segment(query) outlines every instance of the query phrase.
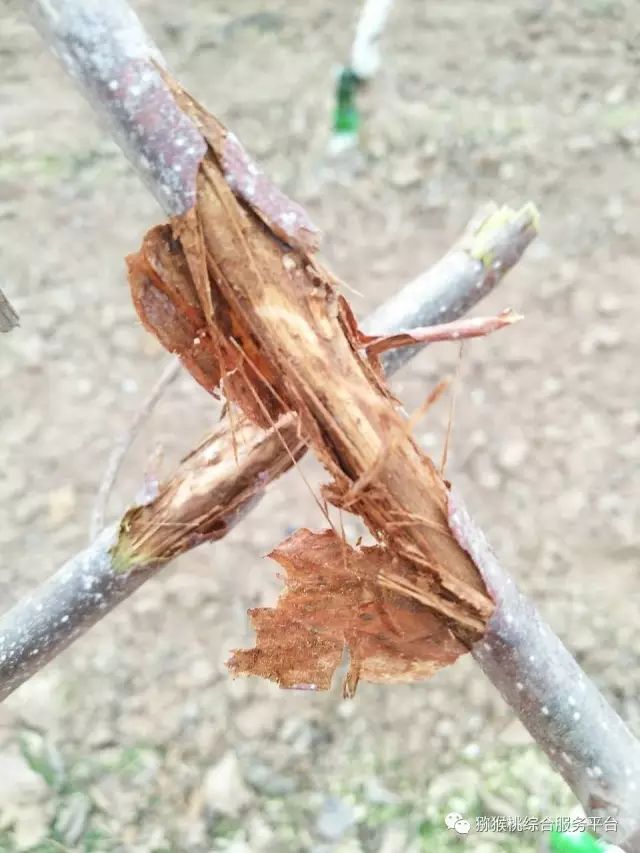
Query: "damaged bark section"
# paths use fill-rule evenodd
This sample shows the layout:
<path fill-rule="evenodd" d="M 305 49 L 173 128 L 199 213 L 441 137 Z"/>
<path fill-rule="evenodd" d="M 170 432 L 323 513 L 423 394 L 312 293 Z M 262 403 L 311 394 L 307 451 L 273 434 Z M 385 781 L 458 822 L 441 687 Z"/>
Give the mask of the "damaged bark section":
<path fill-rule="evenodd" d="M 458 340 L 484 336 L 505 327 L 520 321 L 523 317 L 507 309 L 496 316 L 465 319 L 428 327 L 420 327 L 387 335 L 378 336 L 360 334 L 360 338 L 369 356 L 380 355 L 385 352 L 418 344 L 427 344 L 445 341 Z"/>
<path fill-rule="evenodd" d="M 250 650 L 236 651 L 229 662 L 231 672 L 255 674 L 276 682 L 282 687 L 302 689 L 327 689 L 347 647 L 349 654 L 349 667 L 342 690 L 347 697 L 353 695 L 359 680 L 386 683 L 410 682 L 428 677 L 466 651 L 466 647 L 455 638 L 440 619 L 414 600 L 381 588 L 377 577 L 387 564 L 388 555 L 382 547 L 350 548 L 331 529 L 318 534 L 304 529 L 295 533 L 269 555 L 286 570 L 286 585 L 275 609 L 259 608 L 250 611 L 251 622 L 256 631 L 256 647 Z"/>
<path fill-rule="evenodd" d="M 147 504 L 134 507 L 125 514 L 121 522 L 117 542 L 112 551 L 114 565 L 124 571 L 131 571 L 151 565 L 157 567 L 204 542 L 222 538 L 262 494 L 268 484 L 287 470 L 307 449 L 300 437 L 297 418 L 291 414 L 283 417 L 273 429 L 266 432 L 243 418 L 239 418 L 232 431 L 226 421 L 183 461 L 172 478 L 162 485 L 157 496 Z M 288 451 L 282 454 L 283 444 Z"/>
<path fill-rule="evenodd" d="M 141 251 L 128 259 L 134 301 L 143 321 L 171 351 L 178 352 L 198 380 L 212 391 L 221 381 L 224 393 L 255 424 L 266 429 L 285 414 L 297 413 L 302 435 L 333 478 L 323 491 L 330 503 L 360 515 L 384 549 L 385 563 L 376 573 L 380 586 L 421 603 L 466 647 L 482 637 L 494 603 L 471 559 L 451 535 L 447 519 L 447 485 L 432 462 L 411 437 L 409 427 L 382 378 L 375 350 L 369 355 L 347 301 L 335 291 L 335 281 L 313 255 L 317 234 L 303 211 L 269 184 L 241 147 L 219 122 L 174 85 L 178 102 L 206 138 L 209 147 L 198 176 L 197 204 L 190 212 L 148 232 Z"/>

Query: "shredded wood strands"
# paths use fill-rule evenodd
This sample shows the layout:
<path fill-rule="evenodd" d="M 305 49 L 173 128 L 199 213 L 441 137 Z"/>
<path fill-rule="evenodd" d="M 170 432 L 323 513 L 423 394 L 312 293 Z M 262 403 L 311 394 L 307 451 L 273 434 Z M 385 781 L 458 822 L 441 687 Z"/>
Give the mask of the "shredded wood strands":
<path fill-rule="evenodd" d="M 202 543 L 222 538 L 262 493 L 268 484 L 287 470 L 304 452 L 305 446 L 299 435 L 297 418 L 292 413 L 281 418 L 272 430 L 266 432 L 243 418 L 230 429 L 227 420 L 183 461 L 172 478 L 161 485 L 157 496 L 146 504 L 133 507 L 123 516 L 117 543 L 113 549 L 114 564 L 127 571 L 151 565 L 158 566 Z M 282 455 L 283 442 L 290 455 Z"/>
<path fill-rule="evenodd" d="M 270 184 L 233 135 L 174 83 L 169 81 L 181 106 L 209 143 L 198 174 L 196 207 L 147 233 L 140 252 L 128 258 L 133 299 L 142 321 L 168 349 L 177 353 L 198 381 L 213 393 L 224 383 L 225 396 L 257 426 L 267 429 L 281 417 L 296 413 L 302 438 L 311 447 L 332 478 L 322 494 L 333 505 L 359 514 L 385 551 L 386 566 L 376 569 L 379 583 L 427 607 L 442 622 L 442 631 L 466 646 L 482 637 L 494 604 L 472 560 L 450 534 L 447 519 L 447 485 L 433 463 L 413 440 L 406 420 L 386 384 L 377 357 L 389 347 L 482 334 L 515 322 L 513 313 L 432 330 L 381 337 L 363 335 L 345 298 L 337 293 L 334 278 L 315 257 L 319 234 L 303 210 Z M 430 669 L 423 660 L 422 675 Z"/>

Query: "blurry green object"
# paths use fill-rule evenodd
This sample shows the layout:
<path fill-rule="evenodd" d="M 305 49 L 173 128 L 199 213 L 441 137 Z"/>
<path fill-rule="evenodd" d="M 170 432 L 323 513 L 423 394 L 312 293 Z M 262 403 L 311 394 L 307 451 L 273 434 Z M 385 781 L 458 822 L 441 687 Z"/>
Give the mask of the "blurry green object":
<path fill-rule="evenodd" d="M 575 833 L 571 834 L 567 833 L 551 832 L 550 849 L 551 853 L 605 853 L 610 849 L 609 846 L 599 841 L 587 833 Z"/>
<path fill-rule="evenodd" d="M 362 80 L 350 67 L 342 69 L 338 79 L 336 95 L 336 107 L 334 115 L 334 132 L 342 134 L 357 134 L 360 124 L 360 115 L 356 103 L 356 93 L 362 84 Z"/>

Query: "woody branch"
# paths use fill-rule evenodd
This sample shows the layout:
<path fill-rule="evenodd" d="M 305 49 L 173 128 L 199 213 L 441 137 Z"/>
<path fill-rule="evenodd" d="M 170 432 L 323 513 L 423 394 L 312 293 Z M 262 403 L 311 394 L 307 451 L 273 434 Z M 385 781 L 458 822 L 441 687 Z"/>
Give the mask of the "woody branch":
<path fill-rule="evenodd" d="M 471 554 L 498 603 L 498 610 L 489 624 L 487 634 L 474 651 L 477 659 L 563 774 L 590 815 L 613 814 L 618 820 L 618 831 L 614 837 L 628 851 L 640 850 L 640 803 L 631 781 L 640 777 L 640 760 L 638 744 L 550 631 L 543 626 L 533 606 L 516 593 L 512 580 L 489 559 L 481 538 L 459 507 L 451 515 L 451 525 L 458 539 Z M 199 157 L 198 143 L 156 74 L 153 57 L 142 31 L 124 3 L 101 4 L 76 0 L 41 3 L 32 1 L 29 5 L 51 44 L 56 47 L 68 69 L 85 84 L 93 101 L 109 113 L 125 148 L 169 213 L 181 212 L 190 206 L 194 161 L 186 157 L 186 171 L 174 170 L 184 156 L 182 148 L 165 150 L 168 140 L 189 138 L 192 158 Z M 563 671 L 581 679 L 588 687 L 575 698 L 572 685 L 555 676 Z M 579 719 L 592 734 L 588 745 L 571 736 Z M 162 105 L 152 115 L 143 109 L 152 94 Z M 523 665 L 527 649 L 530 664 L 537 664 L 535 672 Z M 135 69 L 135 81 L 146 80 L 143 86 L 127 77 Z M 517 623 L 517 634 L 503 626 Z M 528 689 L 520 689 L 521 677 L 527 679 Z M 564 746 L 564 756 L 557 756 L 557 744 Z M 113 92 L 124 92 L 124 97 L 113 98 Z M 540 704 L 545 695 L 553 702 Z M 173 171 L 183 176 L 176 182 Z"/>
<path fill-rule="evenodd" d="M 266 433 L 243 422 L 234 424 L 238 462 L 234 458 L 233 436 L 227 420 L 180 465 L 171 479 L 162 485 L 157 500 L 130 511 L 149 533 L 146 562 L 124 567 L 115 565 L 111 550 L 116 541 L 121 522 L 102 530 L 87 549 L 73 557 L 41 587 L 0 618 L 0 700 L 6 697 L 152 576 L 162 564 L 195 545 L 220 539 L 255 503 L 272 480 L 290 467 L 303 451 L 291 418 Z M 493 288 L 503 273 L 515 263 L 535 235 L 534 223 L 528 212 L 505 223 L 493 234 L 493 265 L 488 267 L 474 256 L 479 229 L 495 215 L 490 206 L 474 218 L 457 245 L 430 269 L 405 286 L 371 315 L 364 327 L 383 333 L 457 318 Z M 383 362 L 389 374 L 396 371 L 424 345 L 418 345 L 384 353 Z M 194 518 L 201 519 L 204 507 L 224 507 L 224 511 L 210 513 L 194 527 Z M 186 530 L 188 541 L 176 542 L 178 532 Z M 280 441 L 284 436 L 292 454 L 286 454 Z M 186 502 L 175 501 L 176 493 L 190 496 Z M 133 551 L 139 543 L 131 542 Z"/>

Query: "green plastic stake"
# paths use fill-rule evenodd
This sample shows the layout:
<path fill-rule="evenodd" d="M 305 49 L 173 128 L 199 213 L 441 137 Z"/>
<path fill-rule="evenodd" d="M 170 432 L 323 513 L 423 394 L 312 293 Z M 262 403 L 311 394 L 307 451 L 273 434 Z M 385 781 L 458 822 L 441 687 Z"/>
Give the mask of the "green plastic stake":
<path fill-rule="evenodd" d="M 560 833 L 553 830 L 551 834 L 550 847 L 551 853 L 604 853 L 611 848 L 607 845 L 599 841 L 589 834 L 584 832 L 576 833 Z"/>
<path fill-rule="evenodd" d="M 334 132 L 342 134 L 357 134 L 360 126 L 360 114 L 357 108 L 355 99 L 356 93 L 362 82 L 352 69 L 347 67 L 343 69 L 339 75 L 336 94 L 336 108 L 334 114 Z"/>

